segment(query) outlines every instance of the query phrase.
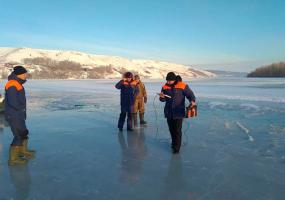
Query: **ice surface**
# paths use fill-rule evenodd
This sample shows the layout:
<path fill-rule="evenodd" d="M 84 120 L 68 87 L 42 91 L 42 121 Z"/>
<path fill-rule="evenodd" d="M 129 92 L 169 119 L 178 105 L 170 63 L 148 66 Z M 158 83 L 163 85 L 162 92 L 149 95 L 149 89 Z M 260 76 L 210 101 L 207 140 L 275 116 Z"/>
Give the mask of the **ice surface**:
<path fill-rule="evenodd" d="M 220 79 L 216 78 L 187 81 L 198 97 L 198 117 L 194 119 L 185 119 L 183 130 L 183 144 L 180 155 L 171 155 L 168 129 L 163 114 L 163 103 L 159 102 L 156 93 L 160 91 L 163 81 L 145 81 L 149 96 L 146 117 L 149 126 L 136 129 L 134 133 L 117 133 L 117 121 L 119 114 L 119 91 L 114 88 L 115 80 L 98 80 L 70 81 L 48 80 L 28 81 L 26 85 L 28 100 L 28 123 L 31 147 L 37 150 L 36 158 L 26 166 L 18 167 L 7 167 L 9 145 L 12 138 L 10 130 L 1 115 L 0 120 L 0 199 L 107 199 L 143 199 L 176 199 L 180 200 L 207 199 L 244 199 L 284 199 L 285 177 L 285 79 Z M 0 84 L 3 89 L 4 80 Z M 255 140 L 250 141 L 249 135 Z"/>

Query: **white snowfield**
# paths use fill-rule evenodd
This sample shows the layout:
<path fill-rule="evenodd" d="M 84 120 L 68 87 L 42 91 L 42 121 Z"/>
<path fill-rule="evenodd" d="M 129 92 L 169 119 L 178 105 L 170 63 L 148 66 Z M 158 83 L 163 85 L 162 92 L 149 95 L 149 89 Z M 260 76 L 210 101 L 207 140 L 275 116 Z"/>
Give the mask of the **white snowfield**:
<path fill-rule="evenodd" d="M 70 61 L 78 63 L 85 69 L 94 69 L 99 67 L 110 66 L 111 70 L 107 73 L 102 74 L 103 78 L 107 79 L 114 78 L 121 78 L 121 72 L 125 70 L 132 71 L 137 73 L 141 76 L 146 78 L 155 79 L 159 79 L 164 78 L 168 71 L 173 71 L 180 75 L 184 78 L 191 78 L 212 77 L 216 74 L 207 71 L 195 69 L 189 66 L 178 64 L 166 62 L 150 60 L 130 59 L 125 58 L 117 56 L 96 55 L 79 52 L 72 51 L 50 50 L 37 49 L 27 48 L 12 48 L 0 47 L 0 69 L 2 73 L 12 69 L 4 65 L 14 63 L 20 64 L 24 64 L 24 59 L 29 58 L 48 58 L 58 62 L 61 61 Z M 42 68 L 42 66 L 38 65 L 25 66 L 32 72 L 36 70 L 40 71 Z M 87 73 L 83 71 L 82 74 Z M 84 75 L 81 76 L 84 78 Z"/>

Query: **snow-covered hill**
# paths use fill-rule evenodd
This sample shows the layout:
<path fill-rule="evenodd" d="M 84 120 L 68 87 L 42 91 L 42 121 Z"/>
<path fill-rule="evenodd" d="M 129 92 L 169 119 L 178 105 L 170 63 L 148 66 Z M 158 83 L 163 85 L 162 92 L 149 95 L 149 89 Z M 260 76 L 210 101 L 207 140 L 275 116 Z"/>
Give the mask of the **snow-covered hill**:
<path fill-rule="evenodd" d="M 140 75 L 145 78 L 158 79 L 164 78 L 168 71 L 173 71 L 184 78 L 203 77 L 210 77 L 215 76 L 215 74 L 207 71 L 194 69 L 188 66 L 165 62 L 150 60 L 128 59 L 116 56 L 96 55 L 72 51 L 48 50 L 25 48 L 10 48 L 2 47 L 0 50 L 0 75 L 5 78 L 14 65 L 21 64 L 26 66 L 31 74 L 32 78 L 55 78 L 74 79 L 97 78 L 107 79 L 110 78 L 120 78 L 125 71 L 131 71 Z"/>

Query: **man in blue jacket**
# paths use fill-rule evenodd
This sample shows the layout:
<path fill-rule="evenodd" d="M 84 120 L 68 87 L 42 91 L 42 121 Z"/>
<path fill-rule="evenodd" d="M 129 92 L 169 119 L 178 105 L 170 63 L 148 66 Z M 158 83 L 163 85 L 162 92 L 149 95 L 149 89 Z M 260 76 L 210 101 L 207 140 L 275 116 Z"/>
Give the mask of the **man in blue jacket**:
<path fill-rule="evenodd" d="M 172 142 L 171 146 L 174 154 L 179 153 L 181 145 L 182 131 L 182 127 L 183 119 L 185 116 L 185 96 L 193 106 L 195 104 L 195 96 L 193 92 L 188 85 L 181 81 L 177 81 L 177 77 L 174 72 L 169 72 L 166 77 L 167 82 L 162 88 L 160 95 L 160 101 L 165 102 L 164 114 L 167 119 L 169 129 L 171 136 Z"/>
<path fill-rule="evenodd" d="M 121 97 L 120 105 L 121 103 L 121 111 L 118 123 L 118 127 L 121 132 L 123 129 L 124 124 L 126 116 L 127 116 L 127 130 L 129 131 L 133 131 L 132 120 L 132 114 L 136 96 L 139 92 L 138 84 L 137 81 L 133 80 L 133 74 L 130 72 L 126 72 L 123 77 L 123 79 L 116 84 L 116 88 L 121 90 L 120 99 Z"/>
<path fill-rule="evenodd" d="M 28 150 L 28 136 L 29 132 L 26 126 L 25 119 L 26 121 L 26 101 L 25 90 L 23 85 L 26 81 L 27 77 L 27 71 L 24 67 L 20 66 L 16 66 L 13 71 L 9 76 L 5 88 L 5 117 L 8 122 L 10 126 L 14 137 L 10 147 L 10 151 L 8 164 L 11 165 L 25 164 L 29 158 L 33 157 L 35 153 L 34 151 Z"/>

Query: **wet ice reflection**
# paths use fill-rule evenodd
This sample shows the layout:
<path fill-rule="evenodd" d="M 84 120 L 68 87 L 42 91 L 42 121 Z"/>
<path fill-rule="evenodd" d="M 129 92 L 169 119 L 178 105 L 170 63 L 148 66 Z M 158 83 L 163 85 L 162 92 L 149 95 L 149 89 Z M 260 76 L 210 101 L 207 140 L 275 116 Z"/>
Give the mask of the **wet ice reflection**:
<path fill-rule="evenodd" d="M 140 131 L 136 132 L 127 132 L 125 135 L 123 132 L 119 132 L 118 135 L 118 139 L 121 149 L 122 154 L 121 159 L 121 171 L 120 180 L 127 183 L 131 184 L 139 181 L 142 171 L 143 163 L 147 155 L 147 148 L 145 142 L 145 138 L 144 131 L 142 128 Z"/>
<path fill-rule="evenodd" d="M 25 166 L 19 166 L 9 167 L 9 173 L 12 185 L 13 185 L 15 191 L 11 197 L 11 199 L 19 200 L 22 199 L 28 199 L 30 198 L 30 194 L 31 176 L 28 165 L 23 165 Z"/>
<path fill-rule="evenodd" d="M 4 122 L 3 116 L 0 115 L 0 199 L 104 199 L 143 199 L 177 199 L 181 200 L 206 199 L 238 199 L 267 199 L 284 199 L 285 177 L 285 128 L 284 123 L 285 105 L 282 101 L 285 96 L 279 80 L 275 89 L 271 91 L 257 80 L 252 82 L 232 80 L 214 81 L 201 80 L 191 82 L 191 86 L 198 96 L 199 102 L 199 118 L 184 121 L 183 145 L 180 155 L 174 156 L 171 153 L 168 129 L 163 114 L 163 106 L 154 95 L 160 90 L 161 82 L 147 82 L 146 86 L 149 91 L 149 101 L 146 116 L 148 123 L 147 127 L 139 127 L 133 132 L 117 132 L 117 122 L 119 114 L 119 94 L 114 88 L 114 81 L 30 81 L 27 85 L 27 92 L 29 104 L 28 117 L 28 124 L 31 134 L 31 148 L 37 149 L 37 157 L 26 166 L 11 168 L 7 167 L 8 151 L 11 140 L 11 132 Z M 272 90 L 274 81 L 268 80 Z M 259 97 L 266 101 L 256 101 Z M 273 99 L 269 94 L 278 97 Z M 62 87 L 55 87 L 60 83 Z"/>

